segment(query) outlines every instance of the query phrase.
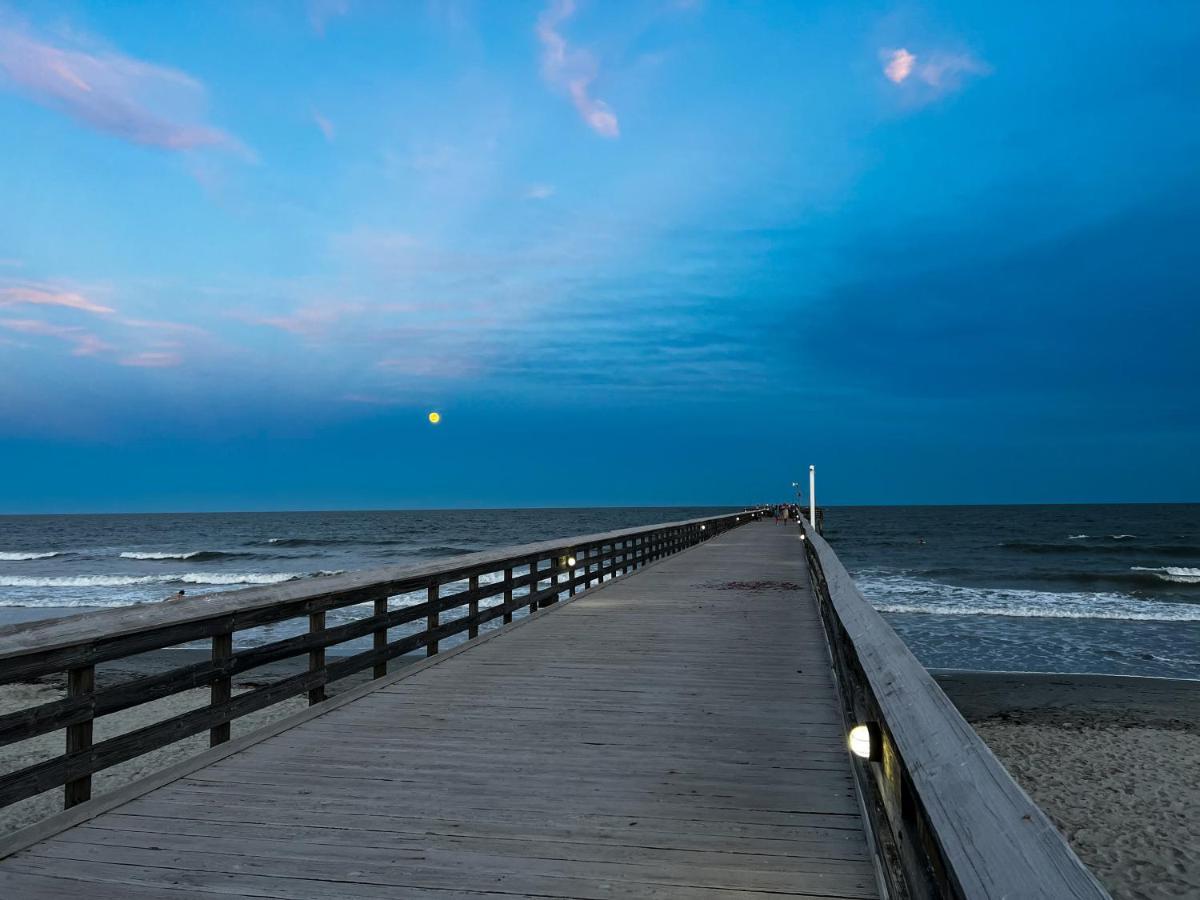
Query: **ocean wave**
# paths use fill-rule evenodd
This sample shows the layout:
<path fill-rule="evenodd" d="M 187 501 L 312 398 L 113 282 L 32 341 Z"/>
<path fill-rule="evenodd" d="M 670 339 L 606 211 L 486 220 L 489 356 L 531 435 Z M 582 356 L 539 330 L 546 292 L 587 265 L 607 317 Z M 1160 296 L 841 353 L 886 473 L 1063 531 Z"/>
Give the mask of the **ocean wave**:
<path fill-rule="evenodd" d="M 0 561 L 26 561 L 47 559 L 63 555 L 61 552 L 40 552 L 0 551 Z"/>
<path fill-rule="evenodd" d="M 1149 573 L 1163 581 L 1182 584 L 1200 584 L 1200 568 L 1184 567 L 1131 567 L 1131 571 Z"/>
<path fill-rule="evenodd" d="M 186 584 L 219 586 L 238 585 L 266 585 L 282 583 L 308 577 L 341 574 L 340 571 L 323 571 L 308 573 L 184 573 L 153 575 L 92 575 L 70 576 L 0 576 L 0 587 L 31 588 L 127 587 L 136 586 Z"/>
<path fill-rule="evenodd" d="M 270 538 L 264 541 L 252 541 L 247 544 L 251 546 L 258 546 L 267 545 L 273 547 L 285 547 L 292 548 L 353 545 L 362 546 L 394 546 L 410 544 L 411 540 L 401 539 L 366 539 L 342 538 Z"/>
<path fill-rule="evenodd" d="M 917 613 L 937 615 L 979 615 L 1022 618 L 1053 618 L 1183 622 L 1200 622 L 1200 604 L 1142 600 L 1125 594 L 1112 592 L 1054 592 L 1009 588 L 979 588 L 955 586 L 920 580 L 901 575 L 860 575 L 856 580 L 861 591 L 879 611 L 890 613 Z"/>
<path fill-rule="evenodd" d="M 1117 540 L 1136 539 L 1137 536 L 1132 534 L 1112 534 L 1108 536 L 1110 539 Z"/>
<path fill-rule="evenodd" d="M 1003 549 L 1036 554 L 1086 554 L 1124 556 L 1139 554 L 1177 558 L 1200 558 L 1200 545 L 1192 544 L 1168 544 L 1140 545 L 1128 543 L 1104 544 L 1092 544 L 1022 541 L 1007 541 L 1000 544 Z"/>
<path fill-rule="evenodd" d="M 119 558 L 147 561 L 211 561 L 234 558 L 251 558 L 259 556 L 259 554 L 228 551 L 153 552 L 126 551 L 119 554 Z"/>
<path fill-rule="evenodd" d="M 1075 535 L 1069 535 L 1067 539 L 1070 540 L 1079 540 L 1088 539 L 1090 536 L 1086 534 L 1079 534 Z"/>
<path fill-rule="evenodd" d="M 425 554 L 436 555 L 463 555 L 477 552 L 472 548 L 466 548 L 450 546 L 430 546 L 419 548 L 418 552 Z"/>

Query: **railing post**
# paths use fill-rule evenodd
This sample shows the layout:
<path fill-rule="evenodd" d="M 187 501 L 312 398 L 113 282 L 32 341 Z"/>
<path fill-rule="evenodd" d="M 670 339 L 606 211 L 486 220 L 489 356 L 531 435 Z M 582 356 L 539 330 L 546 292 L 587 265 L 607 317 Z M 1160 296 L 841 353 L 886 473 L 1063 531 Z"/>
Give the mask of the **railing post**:
<path fill-rule="evenodd" d="M 318 672 L 325 667 L 325 647 L 309 650 L 309 672 Z M 324 611 L 309 614 L 309 633 L 316 636 L 325 630 L 326 613 Z M 325 684 L 313 686 L 308 692 L 308 701 L 310 706 L 326 700 Z"/>
<path fill-rule="evenodd" d="M 479 631 L 478 617 L 479 615 L 479 575 L 472 575 L 469 579 L 469 584 L 468 613 L 470 620 L 468 627 L 468 639 L 478 637 Z"/>
<path fill-rule="evenodd" d="M 212 636 L 211 661 L 217 665 L 223 665 L 232 658 L 233 644 L 232 630 Z M 217 706 L 228 702 L 232 696 L 232 680 L 228 675 L 214 678 L 210 686 L 210 705 Z M 210 728 L 210 747 L 214 747 L 229 740 L 231 735 L 231 721 L 225 721 Z"/>
<path fill-rule="evenodd" d="M 88 665 L 82 667 L 70 669 L 67 674 L 67 696 L 72 699 L 94 692 L 95 686 L 95 673 L 94 666 Z M 66 751 L 67 755 L 87 751 L 92 747 L 93 727 L 93 718 L 66 727 Z M 91 798 L 91 778 L 90 774 L 66 782 L 64 786 L 64 808 L 70 808 Z"/>
<path fill-rule="evenodd" d="M 427 614 L 427 630 L 431 635 L 439 626 L 440 615 L 437 606 L 439 598 L 439 585 L 435 578 L 430 584 L 427 591 L 427 601 L 429 608 Z M 439 641 L 431 637 L 427 642 L 427 658 L 439 653 Z"/>
<path fill-rule="evenodd" d="M 538 604 L 536 597 L 538 582 L 538 573 L 539 559 L 536 557 L 532 557 L 529 563 L 530 574 L 529 595 L 529 613 L 537 612 Z"/>
<path fill-rule="evenodd" d="M 513 592 L 512 582 L 513 580 L 513 567 L 509 566 L 504 569 L 504 577 L 506 586 L 503 594 L 504 602 L 504 606 L 503 623 L 508 624 L 513 621 L 513 610 L 512 606 Z"/>
<path fill-rule="evenodd" d="M 373 634 L 373 649 L 378 652 L 386 650 L 388 640 L 386 627 L 376 628 Z M 387 596 L 374 600 L 374 615 L 379 616 L 389 613 Z M 387 676 L 388 664 L 386 659 L 375 664 L 373 668 L 373 678 L 381 678 Z"/>

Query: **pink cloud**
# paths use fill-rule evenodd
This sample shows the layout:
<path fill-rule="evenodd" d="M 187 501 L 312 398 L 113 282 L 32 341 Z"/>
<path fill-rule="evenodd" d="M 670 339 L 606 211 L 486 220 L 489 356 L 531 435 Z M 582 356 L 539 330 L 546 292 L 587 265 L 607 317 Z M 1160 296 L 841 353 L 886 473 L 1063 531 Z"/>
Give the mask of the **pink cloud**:
<path fill-rule="evenodd" d="M 884 51 L 885 63 L 884 74 L 888 79 L 897 84 L 902 83 L 911 73 L 916 57 L 904 48 L 900 48 L 893 51 Z"/>
<path fill-rule="evenodd" d="M 192 324 L 157 320 L 150 320 L 123 318 L 118 321 L 123 325 L 133 328 L 154 330 L 177 333 L 184 333 L 199 336 L 206 336 L 210 334 L 206 329 Z"/>
<path fill-rule="evenodd" d="M 182 355 L 174 352 L 140 352 L 123 357 L 118 361 L 120 365 L 128 367 L 153 368 L 162 368 L 180 366 L 183 361 Z"/>
<path fill-rule="evenodd" d="M 81 356 L 92 356 L 104 351 L 113 350 L 112 346 L 93 334 L 75 326 L 63 326 L 41 320 L 27 319 L 0 319 L 0 327 L 22 334 L 51 337 L 73 344 L 72 355 Z"/>
<path fill-rule="evenodd" d="M 908 81 L 911 85 L 915 84 L 926 100 L 954 91 L 961 87 L 966 77 L 988 75 L 993 70 L 987 63 L 967 52 L 955 52 L 935 51 L 927 55 L 918 55 L 904 48 L 894 49 L 885 49 L 880 52 L 884 76 L 895 84 L 900 85 Z"/>
<path fill-rule="evenodd" d="M 542 75 L 548 83 L 567 92 L 581 117 L 592 130 L 604 137 L 615 138 L 619 136 L 619 123 L 616 115 L 606 103 L 591 95 L 590 88 L 597 75 L 597 65 L 589 53 L 571 47 L 559 29 L 575 12 L 575 0 L 553 0 L 539 17 L 535 30 L 542 47 Z"/>
<path fill-rule="evenodd" d="M 204 86 L 181 71 L 144 62 L 105 49 L 96 51 L 57 46 L 10 27 L 0 27 L 0 86 L 68 115 L 81 124 L 135 144 L 173 151 L 213 148 L 233 151 L 247 157 L 253 156 L 235 137 L 203 122 Z"/>
<path fill-rule="evenodd" d="M 54 289 L 48 286 L 27 284 L 0 288 L 0 308 L 21 305 L 33 305 L 65 307 L 96 314 L 107 314 L 115 312 L 112 308 L 97 303 L 77 292 Z"/>

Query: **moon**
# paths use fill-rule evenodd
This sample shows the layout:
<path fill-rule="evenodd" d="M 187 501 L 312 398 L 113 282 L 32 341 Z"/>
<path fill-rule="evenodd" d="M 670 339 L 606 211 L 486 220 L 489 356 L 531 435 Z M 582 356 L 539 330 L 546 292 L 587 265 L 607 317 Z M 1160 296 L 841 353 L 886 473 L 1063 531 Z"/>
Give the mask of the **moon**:
<path fill-rule="evenodd" d="M 428 414 L 428 419 L 430 423 L 436 425 L 441 421 L 441 416 L 439 412 L 433 411 Z"/>

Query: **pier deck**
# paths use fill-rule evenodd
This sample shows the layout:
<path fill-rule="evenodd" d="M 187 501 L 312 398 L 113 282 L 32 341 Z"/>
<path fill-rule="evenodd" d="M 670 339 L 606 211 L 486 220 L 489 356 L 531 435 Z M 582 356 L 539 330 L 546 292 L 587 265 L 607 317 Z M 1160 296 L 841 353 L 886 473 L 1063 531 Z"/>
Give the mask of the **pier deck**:
<path fill-rule="evenodd" d="M 876 883 L 854 786 L 826 643 L 796 529 L 764 522 L 745 525 L 343 697 L 318 705 L 259 741 L 236 741 L 218 758 L 148 791 L 130 790 L 124 802 L 0 861 L 0 896 L 118 898 L 244 896 L 281 898 L 512 897 L 634 898 L 876 897 Z"/>

